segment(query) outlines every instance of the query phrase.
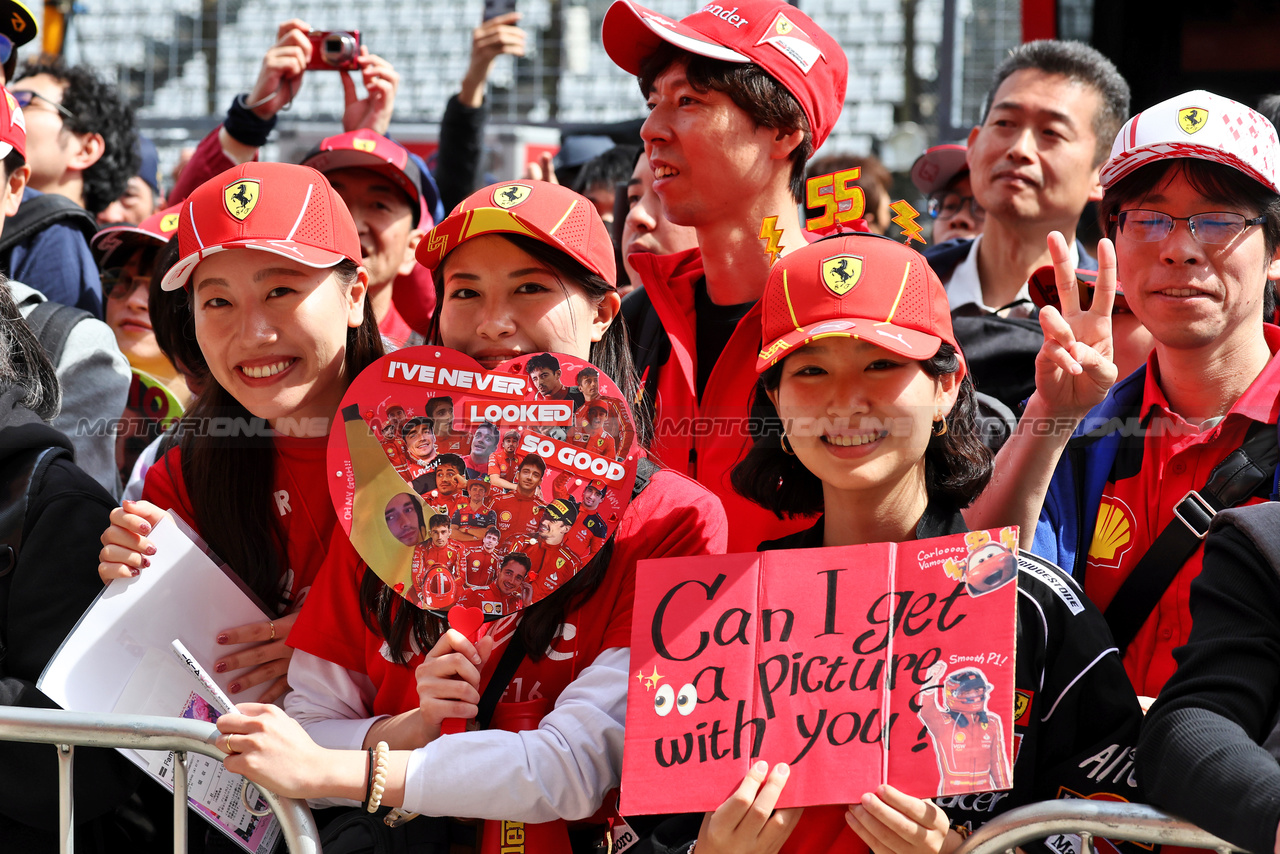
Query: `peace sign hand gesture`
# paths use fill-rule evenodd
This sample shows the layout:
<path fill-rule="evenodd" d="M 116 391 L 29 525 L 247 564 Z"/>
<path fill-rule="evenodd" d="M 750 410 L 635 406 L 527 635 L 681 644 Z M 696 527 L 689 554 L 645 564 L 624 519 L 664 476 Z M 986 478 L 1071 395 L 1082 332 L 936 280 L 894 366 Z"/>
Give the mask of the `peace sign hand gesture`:
<path fill-rule="evenodd" d="M 1054 231 L 1048 237 L 1048 246 L 1053 263 L 1061 311 L 1048 305 L 1040 311 L 1040 319 L 1045 341 L 1036 359 L 1036 394 L 1052 415 L 1080 420 L 1094 407 L 1102 401 L 1118 377 L 1114 362 L 1111 315 L 1116 289 L 1116 260 L 1114 246 L 1108 238 L 1098 243 L 1098 273 L 1092 302 L 1088 310 L 1082 310 L 1079 290 L 1066 241 L 1061 233 Z"/>

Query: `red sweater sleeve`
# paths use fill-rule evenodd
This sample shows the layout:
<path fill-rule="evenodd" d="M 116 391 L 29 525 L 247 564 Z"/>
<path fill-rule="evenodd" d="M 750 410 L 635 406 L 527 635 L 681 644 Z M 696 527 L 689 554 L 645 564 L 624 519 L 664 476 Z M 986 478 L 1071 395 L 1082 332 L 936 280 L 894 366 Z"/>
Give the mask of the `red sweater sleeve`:
<path fill-rule="evenodd" d="M 144 482 L 142 499 L 163 509 L 174 512 L 193 529 L 197 529 L 192 508 L 182 475 L 180 449 L 175 447 L 148 469 Z"/>
<path fill-rule="evenodd" d="M 224 152 L 218 135 L 223 125 L 219 124 L 199 144 L 193 157 L 184 168 L 166 200 L 168 206 L 172 206 L 186 199 L 195 189 L 208 180 L 237 165 Z"/>
<path fill-rule="evenodd" d="M 367 638 L 359 602 L 358 593 L 365 566 L 344 532 L 337 526 L 331 539 L 327 555 L 304 601 L 297 620 L 287 639 L 289 645 L 355 671 L 366 672 L 363 646 L 353 638 Z"/>

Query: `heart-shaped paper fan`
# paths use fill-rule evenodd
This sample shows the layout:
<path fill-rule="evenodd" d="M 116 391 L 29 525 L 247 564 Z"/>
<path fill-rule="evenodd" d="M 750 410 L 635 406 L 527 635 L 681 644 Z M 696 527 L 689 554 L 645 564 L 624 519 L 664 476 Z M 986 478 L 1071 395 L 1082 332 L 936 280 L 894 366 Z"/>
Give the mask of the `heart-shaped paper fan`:
<path fill-rule="evenodd" d="M 639 451 L 631 409 L 613 380 L 581 358 L 549 353 L 525 355 L 487 370 L 467 355 L 441 347 L 421 346 L 390 353 L 365 369 L 348 388 L 328 446 L 331 496 L 340 521 L 362 558 L 386 584 L 418 607 L 444 612 L 456 605 L 477 608 L 494 620 L 542 599 L 572 578 L 611 536 L 631 499 Z"/>

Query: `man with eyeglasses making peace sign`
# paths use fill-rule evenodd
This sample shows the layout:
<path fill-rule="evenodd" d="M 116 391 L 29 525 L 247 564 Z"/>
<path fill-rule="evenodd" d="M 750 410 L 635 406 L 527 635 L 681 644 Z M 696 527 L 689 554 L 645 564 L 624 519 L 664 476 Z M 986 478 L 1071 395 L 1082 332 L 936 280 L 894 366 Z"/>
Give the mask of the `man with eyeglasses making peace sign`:
<path fill-rule="evenodd" d="M 1155 698 L 1176 668 L 1172 650 L 1186 642 L 1190 631 L 1189 592 L 1202 567 L 1203 540 L 1213 516 L 1226 507 L 1258 503 L 1271 495 L 1277 458 L 1276 414 L 1280 413 L 1280 328 L 1270 324 L 1275 302 L 1272 280 L 1280 279 L 1280 142 L 1270 121 L 1240 103 L 1203 91 L 1191 91 L 1142 111 L 1121 128 L 1100 177 L 1105 190 L 1099 211 L 1112 241 L 1100 241 L 1098 281 L 1087 311 L 1061 234 L 1049 236 L 1062 312 L 1047 308 L 1040 314 L 1047 341 L 1036 362 L 1036 388 L 1017 431 L 997 459 L 997 478 L 965 517 L 971 524 L 985 518 L 1022 526 L 1022 543 L 1072 573 L 1106 616 L 1137 694 Z M 1110 314 L 1118 278 L 1129 308 L 1156 339 L 1146 366 L 1116 384 Z"/>

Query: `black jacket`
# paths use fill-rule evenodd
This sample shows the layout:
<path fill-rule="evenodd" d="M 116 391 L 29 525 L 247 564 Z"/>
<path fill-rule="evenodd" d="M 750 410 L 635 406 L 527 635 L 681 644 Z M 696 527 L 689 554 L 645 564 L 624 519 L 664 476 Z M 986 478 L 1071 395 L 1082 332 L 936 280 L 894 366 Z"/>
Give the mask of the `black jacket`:
<path fill-rule="evenodd" d="M 28 455 L 47 448 L 65 448 L 69 452 L 54 459 L 30 485 L 20 550 L 12 570 L 0 576 L 0 705 L 36 708 L 57 708 L 34 684 L 67 634 L 103 588 L 97 572 L 100 539 L 115 503 L 106 490 L 72 463 L 69 440 L 19 403 L 20 392 L 4 387 L 0 391 L 0 502 L 20 501 L 22 484 L 14 481 Z M 0 848 L 13 844 L 16 850 L 52 850 L 58 820 L 57 769 L 54 746 L 0 741 Z M 84 823 L 118 807 L 134 789 L 141 773 L 114 750 L 75 748 L 75 821 Z"/>

